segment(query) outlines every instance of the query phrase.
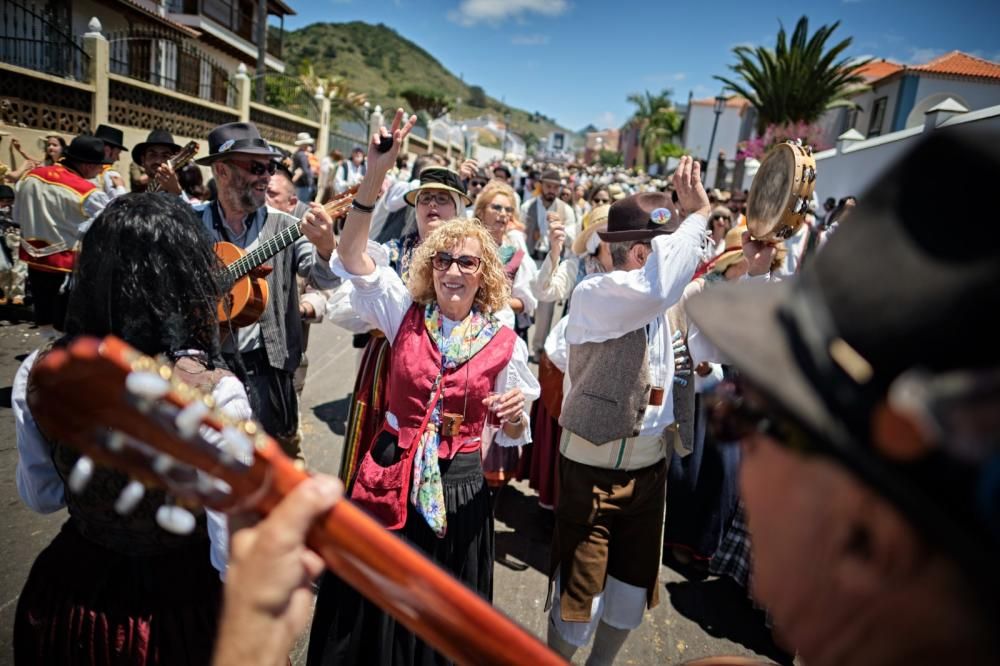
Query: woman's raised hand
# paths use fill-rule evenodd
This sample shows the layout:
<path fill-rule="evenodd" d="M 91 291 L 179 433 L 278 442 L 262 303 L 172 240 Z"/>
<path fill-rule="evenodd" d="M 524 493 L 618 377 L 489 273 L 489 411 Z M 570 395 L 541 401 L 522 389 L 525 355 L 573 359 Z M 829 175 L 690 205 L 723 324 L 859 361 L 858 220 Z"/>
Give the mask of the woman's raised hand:
<path fill-rule="evenodd" d="M 414 114 L 405 119 L 404 109 L 400 108 L 396 112 L 392 124 L 388 130 L 384 125 L 380 128 L 379 132 L 372 135 L 368 150 L 367 161 L 367 171 L 380 174 L 379 181 L 394 165 L 402 145 L 403 141 L 417 123 L 417 118 Z M 380 152 L 379 147 L 383 137 L 392 137 L 392 146 L 385 152 Z"/>

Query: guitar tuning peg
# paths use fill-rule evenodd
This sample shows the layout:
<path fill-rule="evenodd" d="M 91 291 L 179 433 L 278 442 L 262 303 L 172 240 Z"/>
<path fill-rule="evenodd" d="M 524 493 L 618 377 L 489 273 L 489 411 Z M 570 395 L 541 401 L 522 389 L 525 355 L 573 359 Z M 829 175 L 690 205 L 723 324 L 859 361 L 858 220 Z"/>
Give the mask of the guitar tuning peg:
<path fill-rule="evenodd" d="M 119 453 L 124 450 L 126 443 L 126 436 L 122 432 L 115 430 L 108 435 L 106 442 L 107 448 L 114 453 Z"/>
<path fill-rule="evenodd" d="M 220 433 L 224 443 L 226 452 L 241 462 L 248 463 L 252 457 L 253 447 L 253 441 L 233 426 L 225 426 Z"/>
<path fill-rule="evenodd" d="M 172 457 L 166 454 L 158 454 L 153 461 L 152 466 L 153 471 L 162 476 L 166 475 L 174 467 L 174 461 Z"/>
<path fill-rule="evenodd" d="M 191 402 L 180 411 L 175 418 L 175 424 L 182 438 L 187 439 L 193 438 L 197 433 L 203 418 L 211 412 L 209 408 L 203 401 L 196 400 Z"/>
<path fill-rule="evenodd" d="M 124 516 L 129 514 L 134 510 L 145 494 L 145 488 L 142 483 L 133 480 L 123 488 L 114 505 L 114 510 L 120 515 Z"/>
<path fill-rule="evenodd" d="M 82 493 L 93 474 L 94 468 L 94 463 L 92 459 L 87 456 L 81 456 L 74 465 L 68 478 L 68 484 L 72 492 L 79 494 Z"/>
<path fill-rule="evenodd" d="M 178 506 L 165 504 L 159 507 L 156 513 L 156 520 L 159 526 L 165 530 L 174 534 L 181 535 L 189 534 L 193 531 L 196 521 L 194 515 L 187 510 Z"/>
<path fill-rule="evenodd" d="M 129 392 L 135 396 L 149 400 L 155 400 L 161 398 L 169 392 L 170 388 L 170 383 L 157 374 L 151 372 L 141 371 L 136 371 L 129 373 L 126 379 L 126 387 Z"/>

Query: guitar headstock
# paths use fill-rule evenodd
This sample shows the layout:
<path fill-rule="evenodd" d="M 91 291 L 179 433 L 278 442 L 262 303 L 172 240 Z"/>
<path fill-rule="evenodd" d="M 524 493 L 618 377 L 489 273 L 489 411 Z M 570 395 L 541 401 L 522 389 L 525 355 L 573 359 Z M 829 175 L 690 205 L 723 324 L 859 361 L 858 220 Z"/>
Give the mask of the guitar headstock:
<path fill-rule="evenodd" d="M 174 169 L 179 169 L 187 165 L 197 154 L 200 148 L 200 144 L 196 141 L 192 140 L 185 145 L 170 161 L 171 164 Z"/>
<path fill-rule="evenodd" d="M 39 356 L 29 376 L 27 402 L 39 429 L 48 437 L 70 445 L 82 454 L 68 480 L 72 492 L 84 488 L 95 464 L 111 467 L 132 476 L 139 484 L 162 487 L 181 504 L 195 504 L 225 511 L 253 508 L 274 484 L 274 460 L 285 457 L 274 441 L 253 421 L 232 421 L 216 408 L 213 398 L 181 380 L 168 361 L 147 357 L 112 335 L 102 339 L 81 336 L 62 348 L 55 348 Z M 123 513 L 135 505 L 144 493 L 137 483 L 128 484 L 115 506 Z M 184 516 L 174 517 L 186 525 Z"/>

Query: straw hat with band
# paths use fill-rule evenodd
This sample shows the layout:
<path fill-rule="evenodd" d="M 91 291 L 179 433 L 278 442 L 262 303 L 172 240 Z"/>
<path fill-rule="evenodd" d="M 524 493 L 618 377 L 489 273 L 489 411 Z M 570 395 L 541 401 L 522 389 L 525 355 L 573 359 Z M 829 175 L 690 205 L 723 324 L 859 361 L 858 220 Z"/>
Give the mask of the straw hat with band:
<path fill-rule="evenodd" d="M 314 145 L 315 141 L 308 132 L 299 132 L 295 141 L 294 145 L 298 146 L 309 145 Z"/>
<path fill-rule="evenodd" d="M 574 240 L 571 249 L 574 254 L 579 255 L 583 255 L 592 253 L 589 244 L 591 237 L 601 231 L 606 231 L 610 205 L 605 204 L 594 208 L 583 217 L 583 230 Z"/>
<path fill-rule="evenodd" d="M 417 198 L 422 191 L 441 190 L 451 193 L 456 199 L 456 209 L 463 208 L 473 203 L 466 193 L 458 174 L 444 167 L 427 167 L 421 171 L 419 185 L 405 194 L 404 199 L 408 205 L 415 207 Z"/>
<path fill-rule="evenodd" d="M 253 123 L 236 122 L 224 124 L 212 130 L 209 135 L 209 155 L 195 160 L 198 165 L 208 165 L 222 159 L 238 154 L 269 158 L 279 160 L 283 157 L 281 151 L 273 147 L 264 140 Z"/>
<path fill-rule="evenodd" d="M 598 232 L 601 240 L 607 242 L 637 241 L 650 240 L 656 236 L 672 233 L 680 226 L 681 220 L 670 212 L 671 198 L 664 193 L 656 192 L 649 192 L 632 195 L 611 204 L 608 215 L 608 231 Z"/>
<path fill-rule="evenodd" d="M 713 272 L 724 273 L 731 266 L 743 258 L 742 235 L 747 228 L 743 226 L 731 228 L 726 234 L 725 239 L 725 247 L 724 251 L 709 261 L 705 268 L 705 272 Z"/>
<path fill-rule="evenodd" d="M 984 231 L 991 222 L 975 214 L 979 195 L 1000 179 L 1000 142 L 985 132 L 954 133 L 944 130 L 932 134 L 899 160 L 867 192 L 848 225 L 842 225 L 794 281 L 767 284 L 733 283 L 720 285 L 688 300 L 687 311 L 702 331 L 739 370 L 742 377 L 767 400 L 774 415 L 784 417 L 788 432 L 777 440 L 835 461 L 895 505 L 928 540 L 948 552 L 983 583 L 1000 591 L 1000 511 L 1000 475 L 996 474 L 1000 437 L 995 420 L 970 418 L 959 410 L 978 399 L 994 405 L 1000 392 L 1000 351 L 994 327 L 985 325 L 985 314 L 1000 309 L 1000 248 L 995 244 L 968 244 L 966 235 L 941 234 L 938 211 L 945 201 L 956 219 L 974 220 Z M 932 191 L 948 193 L 927 202 L 931 173 L 938 181 Z M 939 165 L 958 163 L 967 167 L 953 175 Z M 879 247 L 878 261 L 870 261 L 871 247 Z"/>

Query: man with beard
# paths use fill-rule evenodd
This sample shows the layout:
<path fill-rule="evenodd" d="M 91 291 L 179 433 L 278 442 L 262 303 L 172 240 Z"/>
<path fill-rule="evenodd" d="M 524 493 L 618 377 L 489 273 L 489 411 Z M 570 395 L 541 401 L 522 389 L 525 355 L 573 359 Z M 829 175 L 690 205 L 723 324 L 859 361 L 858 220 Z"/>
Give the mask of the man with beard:
<path fill-rule="evenodd" d="M 541 195 L 526 201 L 521 208 L 521 219 L 525 227 L 526 240 L 531 258 L 539 263 L 545 259 L 549 249 L 549 224 L 561 223 L 565 229 L 568 245 L 572 245 L 577 232 L 577 222 L 573 208 L 558 198 L 562 185 L 558 171 L 548 170 L 541 175 Z M 532 342 L 533 357 L 537 359 L 541 355 L 543 344 L 552 324 L 555 302 L 540 303 L 535 313 L 535 330 Z M 530 196 L 526 189 L 525 197 Z"/>
<path fill-rule="evenodd" d="M 332 289 L 339 281 L 329 270 L 329 260 L 336 245 L 330 217 L 319 204 L 312 203 L 299 223 L 293 216 L 265 206 L 266 192 L 281 153 L 266 142 L 252 123 L 230 123 L 215 128 L 209 135 L 209 155 L 197 160 L 197 164 L 210 166 L 218 187 L 218 199 L 194 207 L 214 241 L 227 241 L 246 251 L 252 250 L 288 227 L 298 223 L 303 233 L 292 245 L 269 260 L 272 270 L 266 277 L 271 295 L 259 322 L 231 332 L 223 346 L 223 355 L 231 366 L 244 370 L 254 410 L 266 431 L 282 443 L 290 455 L 297 455 L 298 410 L 292 375 L 300 365 L 303 343 L 296 275 L 305 278 L 308 284 L 319 289 Z"/>
<path fill-rule="evenodd" d="M 133 188 L 133 191 L 148 191 L 152 182 L 157 182 L 156 188 L 161 191 L 181 196 L 182 192 L 181 186 L 169 162 L 172 157 L 181 151 L 181 146 L 174 142 L 172 135 L 167 130 L 159 129 L 154 129 L 149 134 L 146 141 L 135 146 L 131 151 L 134 163 L 138 164 L 142 167 L 143 175 L 139 177 L 138 184 L 142 189 Z"/>

